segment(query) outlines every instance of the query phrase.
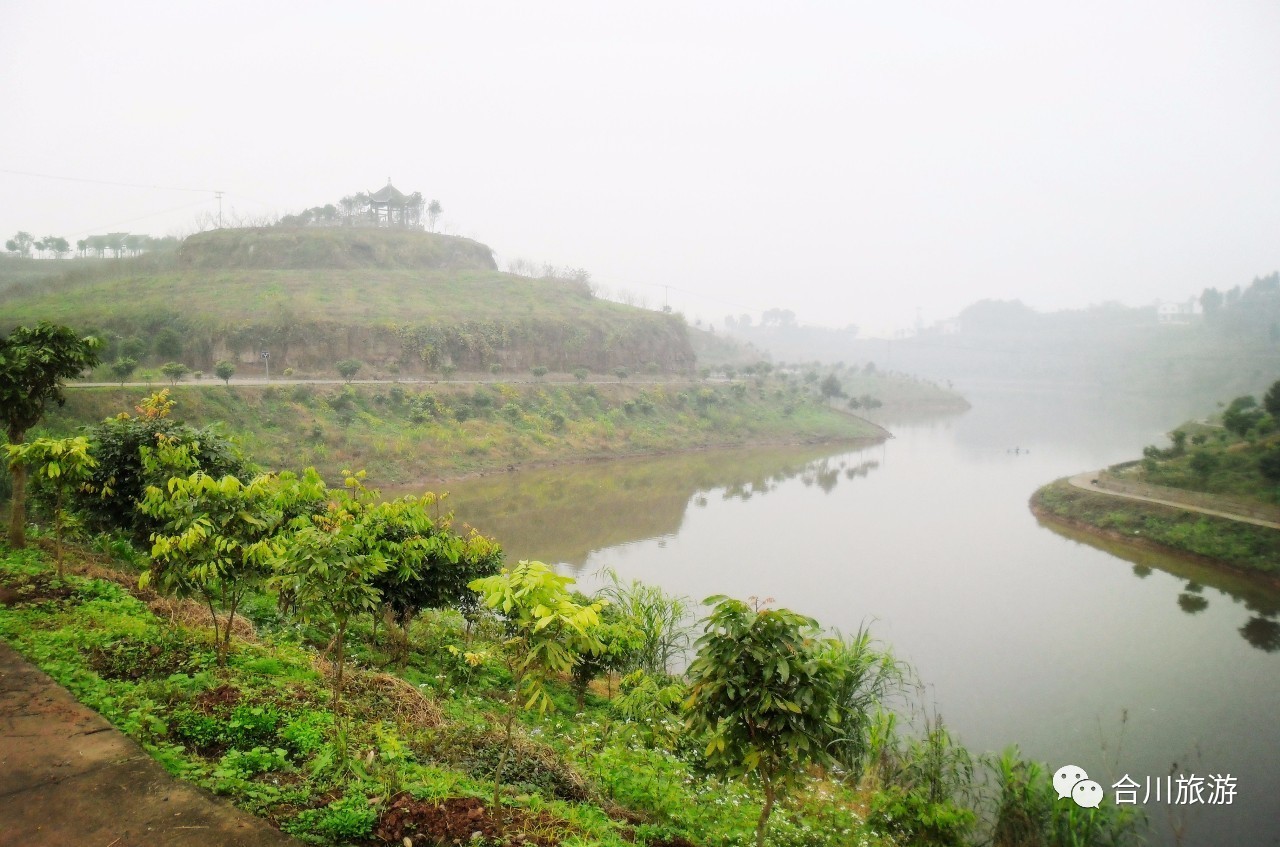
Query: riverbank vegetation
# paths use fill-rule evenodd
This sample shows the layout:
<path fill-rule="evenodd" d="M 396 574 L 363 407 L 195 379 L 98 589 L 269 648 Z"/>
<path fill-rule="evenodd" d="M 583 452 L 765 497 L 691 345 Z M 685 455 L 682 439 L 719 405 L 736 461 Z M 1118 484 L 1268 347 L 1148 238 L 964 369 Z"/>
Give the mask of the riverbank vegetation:
<path fill-rule="evenodd" d="M 269 386 L 177 386 L 169 391 L 178 404 L 173 415 L 196 426 L 220 428 L 267 466 L 295 469 L 314 465 L 329 480 L 338 479 L 345 467 L 363 466 L 380 485 L 443 478 L 532 464 L 749 444 L 822 442 L 884 437 L 880 427 L 827 406 L 798 382 L 633 384 L 621 380 L 612 384 L 538 383 L 339 385 L 284 384 Z M 68 393 L 67 405 L 46 417 L 45 431 L 65 435 L 139 406 L 150 392 L 140 387 L 78 388 Z"/>
<path fill-rule="evenodd" d="M 194 781 L 313 844 L 666 845 L 892 845 L 1134 843 L 1140 824 L 1130 809 L 1055 803 L 1046 770 L 1009 753 L 998 759 L 975 756 L 958 744 L 937 717 L 918 721 L 910 670 L 864 632 L 843 638 L 768 601 L 715 599 L 695 645 L 690 602 L 651 586 L 617 581 L 593 598 L 572 593 L 572 581 L 535 562 L 506 563 L 499 545 L 474 530 L 457 530 L 435 494 L 383 499 L 355 472 L 332 488 L 315 471 L 262 473 L 217 431 L 173 423 L 171 400 L 160 393 L 90 436 L 91 479 L 65 499 L 37 484 L 35 514 L 57 509 L 86 535 L 60 575 L 38 551 L 0 548 L 0 635 L 144 746 L 176 776 Z M 24 452 L 37 482 L 65 450 Z M 93 473 L 110 473 L 110 485 L 95 484 Z"/>
<path fill-rule="evenodd" d="M 1249 394 L 1220 405 L 1223 412 L 1206 421 L 1189 421 L 1170 433 L 1170 446 L 1148 445 L 1141 459 L 1115 465 L 1100 473 L 1094 484 L 1143 496 L 1275 522 L 1280 495 L 1280 381 L 1275 382 L 1260 402 Z M 1280 579 L 1280 530 L 1185 509 L 1084 490 L 1061 480 L 1039 489 L 1031 498 L 1032 511 L 1082 528 L 1199 557 L 1272 580 Z"/>
<path fill-rule="evenodd" d="M 1170 433 L 1171 446 L 1151 445 L 1145 448 L 1143 460 L 1114 469 L 1123 476 L 1152 484 L 1249 500 L 1262 504 L 1280 504 L 1280 380 L 1269 388 L 1260 401 L 1252 395 L 1243 395 L 1223 404 L 1221 413 L 1206 421 L 1189 421 Z"/>
<path fill-rule="evenodd" d="M 300 615 L 281 597 L 257 587 L 246 592 L 236 619 L 216 609 L 229 643 L 216 638 L 206 605 L 138 587 L 139 577 L 158 565 L 120 539 L 102 535 L 94 552 L 79 550 L 67 576 L 57 577 L 41 552 L 0 550 L 0 636 L 141 744 L 173 773 L 232 801 L 309 844 L 332 845 L 480 843 L 490 845 L 741 845 L 762 837 L 770 845 L 1023 844 L 1135 843 L 1141 821 L 1112 806 L 1093 811 L 1055 802 L 1046 769 L 1016 756 L 975 757 L 935 721 L 918 737 L 888 710 L 903 693 L 906 669 L 864 633 L 841 641 L 809 634 L 796 645 L 825 671 L 802 678 L 836 706 L 826 767 L 798 769 L 784 757 L 771 761 L 791 788 L 771 806 L 750 745 L 723 748 L 736 756 L 731 763 L 716 760 L 720 724 L 688 724 L 685 704 L 700 678 L 669 674 L 665 653 L 688 629 L 688 620 L 664 614 L 680 600 L 639 584 L 615 584 L 606 596 L 568 601 L 568 615 L 609 599 L 613 619 L 548 636 L 570 667 L 589 662 L 591 679 L 579 708 L 574 675 L 551 663 L 540 667 L 536 703 L 522 683 L 520 653 L 510 654 L 516 606 L 504 613 L 501 587 L 486 586 L 494 612 L 475 601 L 422 611 L 400 625 L 378 597 L 337 635 L 341 619 L 329 614 Z M 787 713 L 803 670 L 776 665 L 756 696 L 777 699 L 759 715 Z M 739 630 L 791 621 L 784 611 L 738 604 L 721 610 L 743 618 L 739 628 L 712 627 L 722 651 Z"/>
<path fill-rule="evenodd" d="M 1240 570 L 1273 579 L 1280 578 L 1280 531 L 1233 520 L 1206 515 L 1178 508 L 1128 499 L 1076 488 L 1065 480 L 1059 480 L 1036 491 L 1031 500 L 1032 509 L 1039 514 L 1132 541 L 1142 541 L 1182 553 L 1210 559 Z"/>

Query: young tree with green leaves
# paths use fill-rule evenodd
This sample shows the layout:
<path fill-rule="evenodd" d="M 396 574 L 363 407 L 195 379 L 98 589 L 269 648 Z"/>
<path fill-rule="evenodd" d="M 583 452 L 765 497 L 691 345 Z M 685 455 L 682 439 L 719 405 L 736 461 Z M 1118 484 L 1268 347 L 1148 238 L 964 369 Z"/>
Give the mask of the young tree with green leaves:
<path fill-rule="evenodd" d="M 584 636 L 570 637 L 570 644 L 577 657 L 571 672 L 577 712 L 584 709 L 586 692 L 591 682 L 602 675 L 625 671 L 633 664 L 637 655 L 645 648 L 645 637 L 640 627 L 621 610 L 606 602 L 600 614 L 600 624 Z M 583 596 L 579 602 L 590 602 Z"/>
<path fill-rule="evenodd" d="M 161 368 L 161 372 L 175 385 L 179 381 L 185 378 L 190 372 L 188 366 L 180 362 L 171 361 L 164 364 Z"/>
<path fill-rule="evenodd" d="M 844 670 L 830 656 L 830 640 L 821 638 L 817 621 L 785 609 L 755 608 L 735 599 L 715 595 L 704 602 L 713 607 L 698 644 L 698 654 L 688 671 L 691 692 L 685 705 L 690 730 L 708 735 L 706 751 L 708 769 L 728 779 L 742 778 L 759 785 L 765 797 L 756 828 L 756 847 L 763 847 L 769 819 L 776 803 L 805 779 L 808 765 L 830 763 L 829 746 L 840 737 L 839 687 Z"/>
<path fill-rule="evenodd" d="M 19 326 L 0 342 L 0 415 L 10 444 L 19 445 L 24 443 L 26 432 L 42 418 L 48 404 L 65 405 L 64 382 L 99 364 L 98 353 L 102 343 L 94 337 L 80 337 L 70 328 L 41 321 L 34 327 Z M 9 545 L 19 549 L 25 546 L 25 507 L 26 465 L 11 465 L 12 481 L 11 516 L 9 532 Z"/>
<path fill-rule="evenodd" d="M 403 661 L 407 653 L 409 628 L 414 618 L 425 608 L 467 607 L 475 601 L 475 593 L 468 588 L 469 582 L 500 572 L 503 552 L 498 544 L 475 531 L 465 536 L 453 531 L 451 513 L 434 520 L 430 514 L 441 498 L 429 493 L 418 497 L 410 496 L 369 505 L 360 517 L 366 524 L 370 545 L 386 558 L 391 566 L 373 582 L 381 596 L 381 604 L 399 629 L 396 659 Z"/>
<path fill-rule="evenodd" d="M 137 360 L 131 357 L 124 356 L 116 359 L 109 367 L 114 377 L 117 378 L 121 386 L 134 372 L 138 365 Z"/>
<path fill-rule="evenodd" d="M 200 596 L 209 608 L 213 625 L 219 665 L 225 667 L 236 613 L 247 592 L 262 585 L 270 575 L 275 549 L 270 542 L 288 518 L 316 510 L 325 499 L 325 485 L 313 468 L 300 477 L 290 473 L 259 475 L 245 484 L 232 475 L 216 478 L 199 471 L 184 477 L 172 477 L 164 487 L 149 485 L 140 507 L 147 515 L 165 522 L 165 530 L 153 535 L 152 564 L 140 584 L 155 583 L 161 590 L 181 596 Z M 220 632 L 217 615 L 218 607 L 227 611 L 226 625 Z M 158 450 L 184 451 L 187 446 L 162 446 Z M 182 466 L 181 458 L 168 457 L 171 464 Z"/>
<path fill-rule="evenodd" d="M 601 602 L 577 603 L 568 589 L 575 579 L 557 574 L 543 562 L 523 560 L 509 571 L 471 582 L 470 587 L 481 595 L 484 605 L 501 613 L 506 619 L 511 634 L 502 646 L 502 654 L 513 683 L 505 720 L 503 748 L 495 772 L 493 808 L 499 809 L 502 774 L 510 753 L 515 719 L 520 708 L 546 711 L 553 703 L 545 685 L 551 676 L 571 672 L 579 656 L 574 650 L 590 642 L 600 621 Z"/>
<path fill-rule="evenodd" d="M 229 381 L 236 371 L 236 367 L 234 363 L 228 360 L 221 360 L 215 363 L 214 371 L 218 378 L 222 378 L 227 386 L 229 386 Z"/>
<path fill-rule="evenodd" d="M 363 365 L 362 361 L 351 359 L 344 359 L 336 363 L 336 369 L 342 378 L 349 384 L 357 373 L 362 369 Z"/>
<path fill-rule="evenodd" d="M 30 443 L 6 445 L 10 465 L 18 464 L 34 469 L 37 480 L 44 481 L 54 491 L 54 514 L 56 543 L 55 554 L 56 570 L 59 577 L 63 575 L 63 538 L 67 517 L 67 499 L 72 490 L 88 487 L 91 473 L 97 462 L 90 453 L 90 443 L 83 435 L 71 438 L 59 439 L 40 438 Z"/>
<path fill-rule="evenodd" d="M 345 651 L 345 638 L 351 621 L 360 614 L 374 612 L 381 602 L 381 593 L 375 583 L 392 566 L 380 549 L 374 524 L 367 520 L 367 507 L 374 497 L 361 485 L 362 472 L 346 477 L 347 488 L 356 494 L 329 490 L 327 510 L 294 518 L 274 541 L 272 587 L 291 596 L 303 621 L 331 620 L 334 626 L 336 651 L 332 683 L 335 712 L 340 708 Z"/>

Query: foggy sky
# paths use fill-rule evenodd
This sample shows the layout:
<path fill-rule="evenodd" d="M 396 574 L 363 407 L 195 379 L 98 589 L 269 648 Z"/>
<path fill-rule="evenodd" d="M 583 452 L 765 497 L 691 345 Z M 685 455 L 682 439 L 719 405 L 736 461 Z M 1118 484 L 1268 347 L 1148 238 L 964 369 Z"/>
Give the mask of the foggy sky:
<path fill-rule="evenodd" d="M 195 189 L 182 192 L 44 179 L 0 171 L 0 241 L 18 230 L 76 238 L 108 231 L 191 232 L 196 214 L 216 209 L 210 189 L 223 189 L 227 216 L 287 213 L 386 184 L 441 200 L 446 230 L 483 241 L 500 257 L 584 267 L 609 288 L 628 288 L 660 305 L 668 284 L 672 306 L 720 326 L 724 315 L 781 306 L 818 325 L 888 328 L 947 318 L 980 297 L 1018 298 L 1041 310 L 1117 300 L 1133 305 L 1189 297 L 1208 285 L 1230 288 L 1280 266 L 1280 3 L 1257 2 L 693 3 L 77 3 L 6 0 L 0 37 L 0 170 Z"/>

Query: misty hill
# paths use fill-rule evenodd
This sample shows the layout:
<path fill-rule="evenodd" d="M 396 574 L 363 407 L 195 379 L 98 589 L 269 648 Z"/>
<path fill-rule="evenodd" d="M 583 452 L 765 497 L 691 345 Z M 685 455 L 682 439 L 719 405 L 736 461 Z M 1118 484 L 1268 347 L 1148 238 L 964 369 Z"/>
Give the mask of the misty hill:
<path fill-rule="evenodd" d="M 50 276 L 33 280 L 29 266 L 19 267 L 25 278 L 0 283 L 0 322 L 6 326 L 46 319 L 99 333 L 108 343 L 104 360 L 127 354 L 151 364 L 175 359 L 207 372 L 218 359 L 235 359 L 247 375 L 261 365 L 260 350 L 270 351 L 272 372 L 291 366 L 300 372 L 331 373 L 336 360 L 355 357 L 370 367 L 363 373 L 421 373 L 447 367 L 478 371 L 495 366 L 517 372 L 538 365 L 563 372 L 581 366 L 600 372 L 622 367 L 685 373 L 695 365 L 683 319 L 594 298 L 584 282 L 553 278 L 536 279 L 497 271 L 490 248 L 469 239 L 418 231 L 360 228 L 275 228 L 208 231 L 188 238 L 176 252 L 73 265 Z"/>
<path fill-rule="evenodd" d="M 856 331 L 814 328 L 775 318 L 763 324 L 731 326 L 734 336 L 787 360 L 841 361 L 912 373 L 965 386 L 988 381 L 1019 382 L 1084 389 L 1114 396 L 1137 394 L 1187 397 L 1188 411 L 1215 402 L 1220 396 L 1256 392 L 1280 375 L 1280 274 L 1273 274 L 1223 292 L 1208 288 L 1195 302 L 1169 307 L 1128 307 L 1112 303 L 1076 310 L 1038 312 L 1017 301 L 982 301 L 967 308 L 954 320 L 925 329 L 911 338 L 889 340 L 857 338 Z"/>

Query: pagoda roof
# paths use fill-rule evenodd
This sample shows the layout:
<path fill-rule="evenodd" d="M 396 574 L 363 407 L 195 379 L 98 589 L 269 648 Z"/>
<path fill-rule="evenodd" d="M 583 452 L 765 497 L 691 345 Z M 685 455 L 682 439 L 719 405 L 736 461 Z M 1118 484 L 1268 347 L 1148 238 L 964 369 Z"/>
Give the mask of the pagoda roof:
<path fill-rule="evenodd" d="M 406 196 L 392 185 L 389 179 L 387 185 L 376 192 L 370 193 L 369 198 L 372 203 L 385 203 L 395 205 L 403 204 L 406 198 Z"/>

